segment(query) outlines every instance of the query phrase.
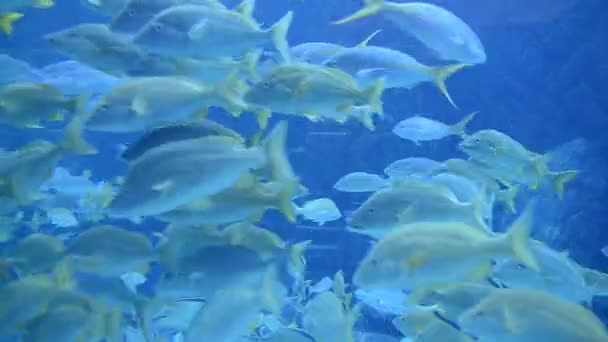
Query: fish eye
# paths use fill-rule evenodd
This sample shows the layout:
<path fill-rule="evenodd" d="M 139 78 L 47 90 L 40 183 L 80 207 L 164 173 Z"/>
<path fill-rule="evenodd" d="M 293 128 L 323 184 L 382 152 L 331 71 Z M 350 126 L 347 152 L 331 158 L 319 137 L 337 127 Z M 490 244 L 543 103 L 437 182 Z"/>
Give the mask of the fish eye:
<path fill-rule="evenodd" d="M 475 143 L 480 144 L 482 142 L 480 138 L 476 138 L 474 139 Z"/>
<path fill-rule="evenodd" d="M 131 17 L 135 16 L 135 11 L 131 9 L 127 11 L 127 15 Z"/>
<path fill-rule="evenodd" d="M 110 108 L 109 107 L 107 104 L 103 104 L 105 105 L 101 105 L 99 108 L 99 111 L 106 111 Z"/>
<path fill-rule="evenodd" d="M 378 261 L 375 259 L 374 259 L 369 260 L 371 261 L 372 266 L 376 266 L 378 265 Z"/>
<path fill-rule="evenodd" d="M 375 209 L 374 208 L 370 208 L 366 211 L 370 214 L 374 214 L 375 213 Z"/>
<path fill-rule="evenodd" d="M 270 88 L 272 87 L 270 86 L 272 86 L 270 82 L 264 82 L 263 81 L 262 86 L 267 89 Z"/>
<path fill-rule="evenodd" d="M 162 31 L 162 25 L 158 23 L 153 25 L 153 29 L 158 32 Z"/>

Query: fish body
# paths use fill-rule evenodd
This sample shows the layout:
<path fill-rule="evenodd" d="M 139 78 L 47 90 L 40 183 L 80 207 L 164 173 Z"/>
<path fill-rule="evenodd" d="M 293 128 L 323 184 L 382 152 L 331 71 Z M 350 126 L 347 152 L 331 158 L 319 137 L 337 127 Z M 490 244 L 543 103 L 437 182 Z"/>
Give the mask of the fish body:
<path fill-rule="evenodd" d="M 384 171 L 385 174 L 394 180 L 401 180 L 409 178 L 425 177 L 429 175 L 442 164 L 441 163 L 431 159 L 422 157 L 411 157 L 409 158 L 401 159 L 393 162 L 386 167 Z"/>
<path fill-rule="evenodd" d="M 335 203 L 331 199 L 327 198 L 321 198 L 319 199 L 313 200 L 305 202 L 301 207 L 296 207 L 296 213 L 302 216 L 308 220 L 315 222 L 319 225 L 323 225 L 327 222 L 333 221 L 337 220 L 341 218 L 341 214 Z"/>
<path fill-rule="evenodd" d="M 461 19 L 451 12 L 444 8 L 433 4 L 418 2 L 399 3 L 383 0 L 364 0 L 365 7 L 352 15 L 335 23 L 342 24 L 375 14 L 383 15 L 400 29 L 416 38 L 434 52 L 438 58 L 447 61 L 455 61 L 468 64 L 483 64 L 486 60 L 486 54 L 482 42 L 474 31 Z"/>
<path fill-rule="evenodd" d="M 379 190 L 388 186 L 388 182 L 383 178 L 375 174 L 371 174 L 364 172 L 355 172 L 342 176 L 334 185 L 334 189 L 344 192 L 374 192 Z"/>
<path fill-rule="evenodd" d="M 467 124 L 475 117 L 475 112 L 454 125 L 447 125 L 444 123 L 421 116 L 416 116 L 400 121 L 393 129 L 393 133 L 400 137 L 411 141 L 420 146 L 420 142 L 427 141 L 439 140 L 451 135 L 464 135 Z"/>

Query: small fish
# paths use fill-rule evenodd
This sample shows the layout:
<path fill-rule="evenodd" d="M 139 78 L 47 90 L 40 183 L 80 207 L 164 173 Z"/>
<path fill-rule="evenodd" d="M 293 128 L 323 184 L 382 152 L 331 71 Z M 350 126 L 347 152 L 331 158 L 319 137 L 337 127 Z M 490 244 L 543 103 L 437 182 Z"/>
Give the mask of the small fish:
<path fill-rule="evenodd" d="M 127 4 L 127 0 L 80 0 L 80 3 L 85 7 L 93 11 L 106 16 L 114 16 L 119 13 Z"/>
<path fill-rule="evenodd" d="M 575 178 L 578 172 L 573 170 L 554 172 L 550 170 L 547 164 L 550 158 L 550 154 L 540 154 L 530 151 L 523 145 L 506 134 L 495 130 L 488 129 L 478 131 L 471 135 L 464 136 L 459 145 L 459 149 L 468 155 L 472 161 L 477 163 L 484 172 L 508 183 L 523 184 L 533 189 L 537 188 L 542 181 L 549 181 L 552 185 L 559 198 L 563 198 L 565 190 L 565 184 Z"/>
<path fill-rule="evenodd" d="M 429 176 L 435 170 L 441 166 L 440 162 L 428 158 L 420 157 L 411 157 L 409 158 L 401 159 L 393 162 L 385 168 L 384 173 L 393 180 L 401 180 L 409 178 L 414 178 L 418 177 L 423 178 Z"/>
<path fill-rule="evenodd" d="M 9 84 L 23 82 L 41 82 L 42 78 L 43 78 L 38 69 L 32 66 L 25 61 L 11 57 L 10 55 L 4 54 L 0 54 L 0 65 L 4 65 L 0 70 L 0 87 L 2 87 Z"/>
<path fill-rule="evenodd" d="M 23 14 L 16 12 L 17 11 L 23 10 L 31 7 L 43 9 L 53 7 L 54 5 L 54 0 L 8 0 L 0 2 L 0 28 L 6 35 L 11 35 L 13 31 L 13 22 L 23 17 Z"/>
<path fill-rule="evenodd" d="M 191 5 L 181 5 L 168 8 L 157 15 L 134 35 L 132 42 L 152 52 L 167 56 L 197 58 L 201 59 L 244 56 L 248 51 L 271 45 L 281 53 L 283 60 L 289 61 L 287 35 L 294 13 L 289 12 L 269 29 L 262 30 L 248 12 L 247 15 L 238 12 L 211 8 L 207 6 Z"/>
<path fill-rule="evenodd" d="M 41 83 L 14 83 L 0 88 L 0 122 L 12 125 L 18 127 L 40 127 L 41 123 L 45 121 L 63 121 L 63 113 L 80 115 L 83 111 L 87 100 L 85 96 L 74 97 L 70 98 L 63 95 L 60 90 L 50 85 Z"/>
<path fill-rule="evenodd" d="M 375 192 L 389 185 L 388 181 L 379 175 L 362 172 L 354 172 L 346 175 L 342 177 L 334 184 L 333 188 L 339 191 L 346 192 Z"/>
<path fill-rule="evenodd" d="M 303 115 L 313 121 L 318 121 L 326 114 L 338 113 L 349 114 L 359 107 L 364 110 L 358 114 L 358 119 L 368 128 L 373 129 L 373 112 L 382 115 L 382 95 L 384 88 L 384 80 L 379 80 L 369 87 L 365 88 L 360 88 L 351 76 L 339 70 L 311 64 L 293 63 L 295 64 L 282 64 L 275 67 L 253 86 L 245 96 L 245 100 L 255 108 L 264 111 L 277 112 L 299 116 Z"/>
<path fill-rule="evenodd" d="M 65 251 L 64 243 L 60 240 L 53 236 L 37 233 L 29 235 L 22 240 L 18 242 L 8 259 L 11 265 L 15 266 L 21 276 L 32 275 L 51 271 L 63 259 Z"/>
<path fill-rule="evenodd" d="M 403 31 L 408 33 L 434 51 L 438 58 L 447 61 L 455 61 L 467 64 L 483 64 L 486 60 L 486 54 L 482 43 L 477 35 L 465 22 L 448 10 L 433 4 L 419 2 L 399 3 L 383 0 L 364 0 L 365 7 L 348 17 L 335 22 L 335 24 L 342 24 L 354 21 L 375 14 L 381 14 Z"/>
<path fill-rule="evenodd" d="M 529 246 L 529 236 L 533 215 L 533 208 L 531 204 L 526 210 L 511 226 L 505 234 L 493 235 L 459 222 L 425 223 L 413 223 L 389 233 L 373 246 L 369 253 L 360 264 L 353 277 L 353 285 L 364 288 L 385 288 L 399 290 L 415 290 L 441 283 L 475 281 L 486 277 L 491 273 L 492 259 L 503 256 L 513 256 L 532 270 L 541 270 Z"/>
<path fill-rule="evenodd" d="M 472 113 L 453 125 L 447 125 L 441 122 L 437 121 L 421 116 L 414 116 L 399 122 L 393 129 L 393 133 L 402 138 L 413 142 L 419 146 L 420 142 L 427 141 L 439 140 L 451 135 L 457 135 L 461 136 L 466 134 L 466 127 L 470 121 L 474 119 L 476 113 Z"/>
<path fill-rule="evenodd" d="M 42 82 L 53 86 L 60 90 L 64 94 L 72 96 L 76 96 L 80 94 L 87 94 L 96 95 L 105 93 L 118 83 L 118 79 L 105 73 L 79 62 L 72 60 L 64 61 L 47 65 L 39 70 L 42 78 Z"/>
<path fill-rule="evenodd" d="M 113 17 L 110 27 L 114 32 L 129 33 L 135 33 L 162 11 L 171 7 L 178 6 L 184 4 L 191 4 L 226 10 L 226 7 L 216 0 L 149 0 L 145 1 L 137 0 L 127 0 L 126 4 L 118 14 Z M 245 2 L 238 7 L 244 9 L 250 5 Z M 122 0 L 113 0 L 116 1 L 124 1 Z"/>
<path fill-rule="evenodd" d="M 465 333 L 475 336 L 480 340 L 503 341 L 515 340 L 520 341 L 535 341 L 540 336 L 549 340 L 559 342 L 581 341 L 598 342 L 608 340 L 608 335 L 604 323 L 591 311 L 580 305 L 552 296 L 541 291 L 518 289 L 500 289 L 484 299 L 480 303 L 463 314 L 458 320 L 458 324 Z"/>
<path fill-rule="evenodd" d="M 306 219 L 315 222 L 320 226 L 324 225 L 325 223 L 337 220 L 341 218 L 341 214 L 335 203 L 331 199 L 327 198 L 321 198 L 314 200 L 307 201 L 300 207 L 296 206 L 295 213 L 302 216 Z"/>
<path fill-rule="evenodd" d="M 452 75 L 467 65 L 459 64 L 433 67 L 422 64 L 413 57 L 400 51 L 378 46 L 357 46 L 352 48 L 344 48 L 335 53 L 324 61 L 323 65 L 333 68 L 337 68 L 353 76 L 363 88 L 368 86 L 378 79 L 385 79 L 385 88 L 401 88 L 412 89 L 424 82 L 432 82 L 455 108 L 456 107 L 448 92 L 445 82 Z"/>
<path fill-rule="evenodd" d="M 241 82 L 235 75 L 218 87 L 211 87 L 193 80 L 177 77 L 148 77 L 131 79 L 118 85 L 97 102 L 95 107 L 88 116 L 87 129 L 110 132 L 135 132 L 169 124 L 190 121 L 195 115 L 211 106 L 217 106 L 224 107 L 235 115 L 239 115 L 247 106 L 241 99 Z"/>

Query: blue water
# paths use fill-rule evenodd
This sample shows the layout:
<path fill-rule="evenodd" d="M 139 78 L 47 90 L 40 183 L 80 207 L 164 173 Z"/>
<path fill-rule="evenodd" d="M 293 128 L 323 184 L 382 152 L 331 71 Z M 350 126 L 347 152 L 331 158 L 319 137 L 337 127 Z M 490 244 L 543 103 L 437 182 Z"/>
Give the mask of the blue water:
<path fill-rule="evenodd" d="M 535 9 L 510 7 L 499 15 L 490 11 L 492 6 L 477 8 L 467 0 L 436 1 L 466 20 L 480 36 L 488 56 L 487 63 L 461 71 L 448 81 L 448 89 L 461 110 L 456 110 L 430 85 L 423 85 L 412 91 L 388 90 L 384 96 L 386 118 L 373 133 L 358 124 L 316 123 L 294 118 L 290 119 L 289 149 L 294 168 L 313 195 L 331 197 L 346 215 L 366 197 L 338 192 L 331 188 L 338 178 L 354 170 L 381 174 L 385 166 L 394 160 L 412 156 L 424 156 L 439 160 L 463 155 L 457 150 L 457 138 L 449 138 L 418 147 L 392 134 L 391 129 L 397 121 L 420 112 L 443 122 L 454 122 L 468 112 L 480 112 L 469 128 L 473 131 L 484 128 L 499 129 L 538 153 L 563 147 L 562 160 L 553 161 L 561 166 L 582 170 L 580 174 L 569 186 L 563 202 L 543 194 L 534 236 L 557 249 L 569 251 L 571 257 L 582 265 L 608 272 L 608 257 L 601 252 L 608 242 L 608 99 L 605 95 L 608 76 L 606 57 L 608 37 L 607 2 L 603 0 L 561 1 L 568 4 L 556 11 L 552 5 Z M 274 22 L 289 10 L 294 10 L 295 17 L 289 36 L 290 45 L 311 41 L 326 41 L 347 45 L 355 44 L 380 27 L 383 31 L 372 43 L 405 51 L 425 62 L 433 59 L 419 43 L 406 37 L 381 18 L 371 18 L 354 24 L 335 26 L 328 23 L 360 8 L 359 0 L 258 0 L 255 16 L 258 21 L 267 25 Z M 0 51 L 39 67 L 66 59 L 46 45 L 41 38 L 44 34 L 85 22 L 105 22 L 109 20 L 85 9 L 76 1 L 58 1 L 55 7 L 45 10 L 25 10 L 26 16 L 16 24 L 14 36 L 0 36 Z M 344 232 L 344 220 L 330 223 L 329 227 L 317 229 L 295 228 L 276 213 L 268 213 L 263 223 L 289 241 L 313 239 L 315 245 L 330 247 L 310 251 L 307 255 L 309 270 L 307 278 L 316 280 L 342 269 L 349 277 L 370 244 L 368 238 Z M 87 140 L 99 148 L 100 155 L 68 158 L 61 163 L 74 171 L 91 169 L 95 180 L 103 180 L 124 173 L 126 166 L 116 161 L 117 144 L 132 141 L 137 135 L 114 135 L 87 132 Z M 12 149 L 34 138 L 56 139 L 61 131 L 18 131 L 2 126 L 1 148 Z M 212 117 L 246 134 L 254 133 L 257 125 L 251 116 L 237 121 L 213 112 Z M 593 311 L 608 322 L 608 301 L 595 298 Z M 372 319 L 369 325 L 372 330 L 390 329 L 385 321 Z M 159 224 L 131 227 L 149 232 L 161 229 Z M 496 225 L 504 227 L 513 217 L 498 215 Z M 487 1 L 498 9 L 501 1 Z M 324 135 L 317 132 L 333 132 L 338 134 Z M 229 7 L 237 1 L 224 1 Z M 551 1 L 529 0 L 546 4 Z"/>

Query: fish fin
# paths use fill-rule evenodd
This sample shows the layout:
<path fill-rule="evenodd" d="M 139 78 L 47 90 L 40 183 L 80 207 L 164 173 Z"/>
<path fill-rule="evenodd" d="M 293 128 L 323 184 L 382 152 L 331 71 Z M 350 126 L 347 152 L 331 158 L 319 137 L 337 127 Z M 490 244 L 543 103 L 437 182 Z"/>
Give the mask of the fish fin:
<path fill-rule="evenodd" d="M 456 64 L 452 65 L 435 67 L 430 67 L 429 70 L 432 77 L 434 83 L 439 90 L 447 99 L 453 107 L 458 108 L 452 99 L 447 89 L 445 82 L 449 77 L 461 69 L 470 65 L 466 64 Z"/>
<path fill-rule="evenodd" d="M 295 195 L 299 186 L 298 178 L 295 179 L 283 181 L 282 188 L 278 196 L 278 202 L 277 206 L 281 212 L 289 222 L 296 223 L 296 211 L 292 199 Z"/>
<path fill-rule="evenodd" d="M 14 12 L 10 12 L 12 13 L 0 13 L 0 29 L 7 35 L 11 35 L 13 31 L 13 23 L 23 17 L 23 14 Z"/>
<path fill-rule="evenodd" d="M 199 119 L 203 119 L 207 117 L 209 113 L 209 108 L 207 107 L 203 107 L 195 112 L 193 115 L 194 118 Z"/>
<path fill-rule="evenodd" d="M 466 128 L 470 121 L 472 121 L 475 117 L 478 112 L 476 111 L 466 116 L 460 121 L 450 127 L 451 134 L 463 136 L 461 135 L 466 135 Z"/>
<path fill-rule="evenodd" d="M 524 265 L 532 270 L 539 272 L 540 271 L 540 267 L 530 247 L 530 234 L 533 223 L 534 210 L 536 206 L 536 202 L 533 201 L 526 207 L 524 211 L 512 224 L 503 238 L 510 244 L 513 256 Z"/>
<path fill-rule="evenodd" d="M 149 113 L 148 103 L 145 98 L 140 96 L 136 96 L 132 101 L 130 105 L 130 110 L 134 112 L 137 116 L 143 116 Z"/>
<path fill-rule="evenodd" d="M 33 4 L 33 7 L 38 8 L 49 8 L 54 6 L 55 4 L 53 0 L 35 0 Z"/>
<path fill-rule="evenodd" d="M 364 0 L 364 7 L 358 11 L 349 16 L 339 20 L 332 22 L 332 24 L 343 24 L 347 23 L 379 13 L 383 9 L 385 4 L 385 0 Z"/>
<path fill-rule="evenodd" d="M 225 110 L 226 110 L 234 117 L 238 117 L 241 115 L 242 111 L 248 109 L 248 106 L 242 98 L 247 90 L 247 86 L 240 78 L 240 73 L 238 70 L 234 70 L 216 87 L 215 92 L 219 94 L 226 102 Z"/>
<path fill-rule="evenodd" d="M 265 129 L 267 127 L 269 119 L 271 116 L 271 111 L 267 109 L 263 109 L 261 110 L 256 110 L 255 114 L 258 125 L 261 129 Z"/>
<path fill-rule="evenodd" d="M 273 43 L 275 48 L 281 55 L 284 63 L 290 63 L 291 60 L 289 52 L 289 43 L 288 45 L 287 37 L 291 23 L 293 19 L 293 12 L 289 11 L 286 15 L 282 17 L 279 21 L 272 26 L 269 30 L 272 34 Z"/>
<path fill-rule="evenodd" d="M 353 48 L 360 48 L 367 47 L 369 42 L 372 39 L 383 30 L 377 30 L 374 32 L 359 43 L 353 46 Z"/>
<path fill-rule="evenodd" d="M 310 112 L 304 112 L 303 115 L 308 119 L 313 122 L 319 122 L 321 119 L 320 115 L 314 112 Z"/>
<path fill-rule="evenodd" d="M 264 210 L 259 212 L 247 218 L 247 221 L 254 223 L 258 223 L 262 221 L 265 214 Z"/>
<path fill-rule="evenodd" d="M 64 130 L 64 135 L 62 139 L 59 144 L 63 150 L 82 155 L 95 154 L 97 153 L 97 149 L 89 144 L 83 139 L 82 134 L 83 129 L 82 120 L 80 116 L 75 116 L 68 124 Z"/>
<path fill-rule="evenodd" d="M 426 263 L 431 257 L 430 253 L 424 252 L 418 252 L 404 260 L 403 265 L 406 270 L 410 275 L 414 273 L 418 268 Z"/>
<path fill-rule="evenodd" d="M 496 192 L 496 199 L 502 202 L 511 213 L 517 213 L 515 202 L 519 189 L 519 185 L 511 185 L 507 189 Z"/>
<path fill-rule="evenodd" d="M 563 200 L 565 189 L 565 184 L 569 182 L 576 177 L 579 171 L 571 170 L 570 171 L 556 172 L 557 173 L 551 172 L 548 175 L 559 198 Z"/>
<path fill-rule="evenodd" d="M 308 247 L 312 242 L 311 240 L 307 240 L 291 245 L 289 248 L 289 256 L 288 260 L 290 268 L 298 274 L 304 274 L 306 266 L 305 253 Z"/>
<path fill-rule="evenodd" d="M 475 282 L 479 281 L 488 277 L 492 274 L 492 266 L 493 266 L 491 262 L 487 262 L 482 264 L 478 267 L 474 269 L 472 273 L 470 275 L 470 279 L 468 280 Z"/>
<path fill-rule="evenodd" d="M 276 289 L 277 283 L 277 271 L 275 267 L 270 267 L 265 273 L 262 282 L 262 287 L 260 292 L 260 296 L 261 302 L 266 310 L 267 310 L 277 317 L 280 317 L 281 304 L 279 298 L 277 298 L 277 293 Z"/>
<path fill-rule="evenodd" d="M 511 334 L 516 335 L 520 333 L 520 329 L 508 307 L 504 307 L 503 311 L 504 323 L 506 328 Z"/>
<path fill-rule="evenodd" d="M 36 129 L 44 128 L 45 127 L 37 123 L 29 123 L 24 125 L 25 128 Z"/>
<path fill-rule="evenodd" d="M 260 78 L 257 72 L 257 66 L 261 57 L 264 51 L 260 49 L 256 49 L 245 54 L 241 62 L 241 66 L 245 74 L 252 80 L 257 80 Z"/>
<path fill-rule="evenodd" d="M 58 287 L 62 289 L 69 290 L 74 288 L 76 284 L 69 266 L 69 263 L 66 258 L 56 265 L 53 271 L 53 277 L 54 281 L 58 286 Z"/>
<path fill-rule="evenodd" d="M 253 14 L 255 8 L 255 4 L 256 4 L 255 0 L 244 0 L 234 8 L 233 11 L 238 13 L 248 20 L 253 20 L 254 23 L 255 21 Z"/>
<path fill-rule="evenodd" d="M 373 84 L 366 88 L 362 92 L 363 98 L 366 99 L 366 103 L 370 106 L 370 112 L 374 112 L 379 114 L 383 117 L 383 108 L 382 95 L 384 91 L 385 81 L 384 77 L 376 80 Z"/>
<path fill-rule="evenodd" d="M 259 131 L 253 135 L 248 139 L 247 146 L 250 147 L 258 146 L 260 143 L 263 133 L 263 131 Z"/>
<path fill-rule="evenodd" d="M 88 98 L 89 97 L 84 94 L 80 95 L 69 99 L 66 106 L 66 110 L 79 116 L 83 116 L 84 115 L 87 102 Z"/>
<path fill-rule="evenodd" d="M 152 190 L 163 193 L 165 193 L 170 190 L 171 190 L 174 185 L 173 181 L 169 179 L 159 183 L 152 186 Z"/>
<path fill-rule="evenodd" d="M 353 106 L 350 104 L 345 104 L 347 105 L 342 105 L 337 107 L 336 110 L 337 112 L 342 113 L 349 113 L 353 110 Z"/>
<path fill-rule="evenodd" d="M 64 119 L 64 115 L 61 113 L 59 112 L 57 112 L 53 114 L 48 118 L 51 121 L 63 121 Z"/>
<path fill-rule="evenodd" d="M 371 131 L 375 131 L 374 116 L 372 112 L 365 110 L 361 110 L 358 116 L 358 119 L 364 127 Z"/>
<path fill-rule="evenodd" d="M 209 19 L 205 18 L 193 25 L 187 33 L 188 38 L 191 40 L 195 40 L 199 39 L 205 35 Z"/>
<path fill-rule="evenodd" d="M 404 223 L 410 223 L 415 221 L 415 210 L 412 204 L 398 214 L 397 217 L 398 221 Z M 394 182 L 396 183 L 392 185 L 396 187 L 397 187 L 401 186 L 401 182 Z"/>

